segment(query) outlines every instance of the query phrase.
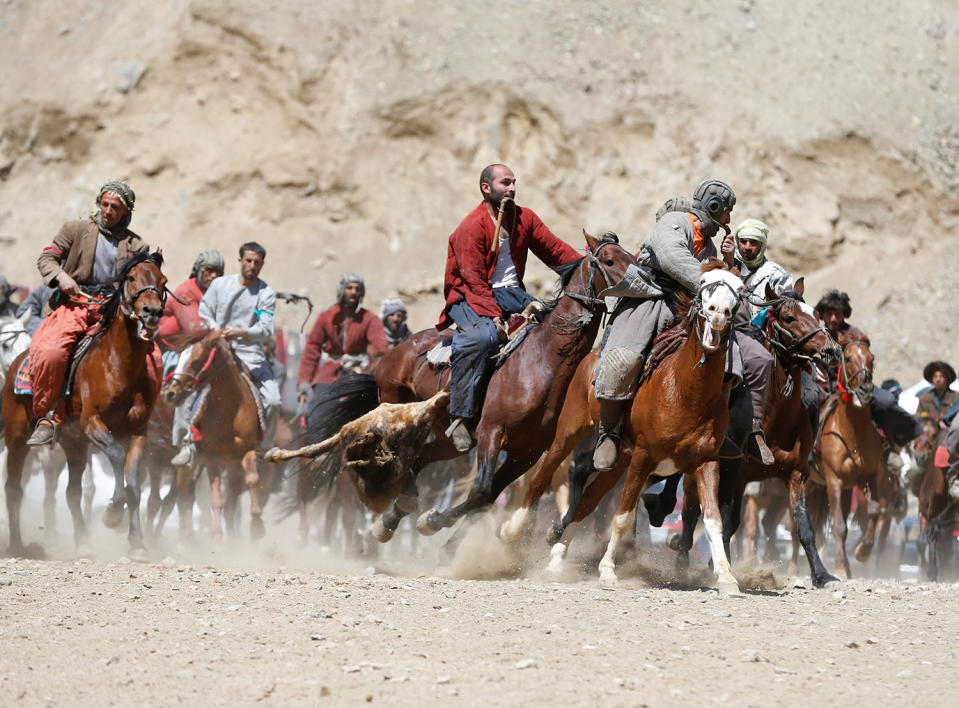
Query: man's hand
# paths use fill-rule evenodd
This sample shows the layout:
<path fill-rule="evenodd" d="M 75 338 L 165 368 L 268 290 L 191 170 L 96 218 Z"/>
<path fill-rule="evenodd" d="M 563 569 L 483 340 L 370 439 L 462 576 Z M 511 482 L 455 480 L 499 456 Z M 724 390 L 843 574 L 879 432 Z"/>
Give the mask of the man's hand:
<path fill-rule="evenodd" d="M 225 339 L 230 340 L 242 337 L 246 335 L 248 331 L 244 328 L 238 327 L 228 327 L 223 330 L 223 335 L 222 335 Z"/>
<path fill-rule="evenodd" d="M 724 260 L 728 266 L 734 266 L 734 256 L 736 248 L 735 240 L 731 233 L 724 237 L 721 246 L 721 251 Z"/>
<path fill-rule="evenodd" d="M 63 270 L 55 276 L 60 290 L 69 297 L 75 297 L 81 294 L 79 286 L 73 278 Z"/>

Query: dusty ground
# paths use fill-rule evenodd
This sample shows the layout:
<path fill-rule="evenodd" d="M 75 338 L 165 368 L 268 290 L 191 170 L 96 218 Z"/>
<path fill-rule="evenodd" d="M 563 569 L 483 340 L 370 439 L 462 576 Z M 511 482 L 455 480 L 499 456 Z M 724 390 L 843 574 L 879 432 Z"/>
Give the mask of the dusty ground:
<path fill-rule="evenodd" d="M 5 648 L 0 661 L 0 691 L 7 705 L 251 704 L 261 702 L 278 705 L 386 703 L 399 706 L 432 703 L 519 705 L 558 703 L 620 705 L 795 705 L 908 701 L 920 705 L 944 705 L 955 690 L 958 584 L 921 584 L 891 580 L 851 580 L 836 591 L 801 588 L 778 567 L 735 568 L 747 590 L 742 597 L 719 598 L 704 567 L 697 567 L 688 586 L 670 582 L 671 553 L 654 550 L 652 560 L 622 562 L 620 588 L 602 590 L 596 582 L 595 549 L 581 548 L 570 577 L 555 583 L 539 572 L 546 549 L 537 543 L 523 556 L 514 555 L 478 525 L 467 535 L 454 560 L 436 563 L 436 546 L 424 541 L 414 553 L 404 535 L 379 558 L 347 563 L 312 543 L 304 548 L 292 543 L 293 527 L 273 526 L 259 549 L 242 540 L 219 549 L 177 549 L 172 538 L 153 543 L 152 562 L 137 565 L 123 558 L 124 539 L 94 527 L 98 561 L 68 561 L 70 540 L 62 528 L 58 544 L 47 544 L 54 561 L 0 560 L 0 629 Z"/>

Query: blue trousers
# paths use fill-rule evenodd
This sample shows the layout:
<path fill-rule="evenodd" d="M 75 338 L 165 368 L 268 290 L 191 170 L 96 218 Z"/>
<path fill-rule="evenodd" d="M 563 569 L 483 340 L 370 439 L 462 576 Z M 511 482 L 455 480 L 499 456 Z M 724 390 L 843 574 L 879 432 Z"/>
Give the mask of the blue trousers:
<path fill-rule="evenodd" d="M 449 316 L 458 326 L 452 337 L 450 415 L 459 418 L 475 418 L 482 408 L 482 398 L 494 365 L 494 359 L 499 349 L 496 330 L 492 318 L 479 315 L 462 299 L 450 307 Z M 521 288 L 515 287 L 493 288 L 493 297 L 502 310 L 503 318 L 522 311 L 534 298 Z"/>

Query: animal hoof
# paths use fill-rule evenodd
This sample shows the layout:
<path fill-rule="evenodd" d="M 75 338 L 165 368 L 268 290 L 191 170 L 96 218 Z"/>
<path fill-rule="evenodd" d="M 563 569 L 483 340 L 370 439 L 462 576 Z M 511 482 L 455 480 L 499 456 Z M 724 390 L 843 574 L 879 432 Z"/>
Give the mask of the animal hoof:
<path fill-rule="evenodd" d="M 547 536 L 547 544 L 552 546 L 558 543 L 562 537 L 565 530 L 561 523 L 554 523 Z"/>
<path fill-rule="evenodd" d="M 618 587 L 619 583 L 618 579 L 613 570 L 601 570 L 599 581 L 601 587 L 608 588 L 614 588 Z"/>
<path fill-rule="evenodd" d="M 124 512 L 124 506 L 122 503 L 118 504 L 113 502 L 110 502 L 105 509 L 103 517 L 103 522 L 106 527 L 113 529 L 117 528 L 122 523 Z"/>
<path fill-rule="evenodd" d="M 140 547 L 136 548 L 131 548 L 130 552 L 126 555 L 130 560 L 134 562 L 144 563 L 148 561 L 148 557 L 146 549 Z"/>
<path fill-rule="evenodd" d="M 677 551 L 681 551 L 681 536 L 677 533 L 675 533 L 669 537 L 667 544 L 671 550 Z"/>
<path fill-rule="evenodd" d="M 739 587 L 738 583 L 735 581 L 727 581 L 723 582 L 719 582 L 717 587 L 719 592 L 720 597 L 740 597 L 744 596 Z"/>
<path fill-rule="evenodd" d="M 818 588 L 828 590 L 833 590 L 840 589 L 842 585 L 842 581 L 838 578 L 828 574 L 825 578 L 817 579 L 813 584 Z"/>
<path fill-rule="evenodd" d="M 264 461 L 269 462 L 275 462 L 274 455 L 279 451 L 279 447 L 273 447 L 263 454 Z"/>
<path fill-rule="evenodd" d="M 250 531 L 251 539 L 256 540 L 262 539 L 265 534 L 265 527 L 262 518 L 258 517 L 252 517 L 251 522 Z"/>
<path fill-rule="evenodd" d="M 380 543 L 385 543 L 391 540 L 395 531 L 387 527 L 383 520 L 383 515 L 376 517 L 371 530 L 371 534 L 374 539 Z"/>
<path fill-rule="evenodd" d="M 654 527 L 661 527 L 670 510 L 663 508 L 667 505 L 662 504 L 659 495 L 650 493 L 646 493 L 641 496 L 649 518 L 650 525 Z"/>
<path fill-rule="evenodd" d="M 439 529 L 434 527 L 435 519 L 437 513 L 435 509 L 431 509 L 418 517 L 416 526 L 419 533 L 425 536 L 430 536 L 436 533 Z"/>
<path fill-rule="evenodd" d="M 93 549 L 89 544 L 85 542 L 77 543 L 76 552 L 76 557 L 79 559 L 93 559 L 95 556 Z"/>
<path fill-rule="evenodd" d="M 855 550 L 855 559 L 861 563 L 865 563 L 870 557 L 872 548 L 871 547 L 865 547 L 860 543 Z"/>

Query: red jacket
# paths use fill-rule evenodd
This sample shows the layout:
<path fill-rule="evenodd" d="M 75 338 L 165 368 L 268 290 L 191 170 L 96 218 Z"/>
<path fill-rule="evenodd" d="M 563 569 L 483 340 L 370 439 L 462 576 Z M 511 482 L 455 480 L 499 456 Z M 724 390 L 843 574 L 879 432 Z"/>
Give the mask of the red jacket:
<path fill-rule="evenodd" d="M 187 304 L 181 304 L 171 296 L 167 299 L 156 336 L 157 342 L 161 349 L 166 350 L 174 348 L 170 338 L 182 332 L 193 331 L 202 327 L 198 312 L 199 304 L 203 294 L 194 277 L 180 284 L 173 293 Z"/>
<path fill-rule="evenodd" d="M 309 335 L 299 368 L 298 384 L 334 383 L 341 376 L 342 367 L 335 359 L 345 354 L 354 355 L 367 354 L 371 360 L 384 354 L 387 350 L 386 336 L 381 320 L 370 311 L 360 308 L 349 318 L 338 304 L 319 315 Z M 323 352 L 333 358 L 322 362 Z"/>
<path fill-rule="evenodd" d="M 495 224 L 489 214 L 485 202 L 481 202 L 459 225 L 449 238 L 448 255 L 445 272 L 444 286 L 445 306 L 436 329 L 443 330 L 453 323 L 448 315 L 449 307 L 463 299 L 481 316 L 497 317 L 503 314 L 493 297 L 490 279 L 496 266 L 496 254 L 493 250 Z M 555 236 L 532 210 L 516 206 L 504 215 L 502 226 L 510 232 L 510 252 L 517 276 L 522 284 L 528 254 L 530 250 L 550 268 L 574 261 L 581 257 L 571 246 Z"/>

